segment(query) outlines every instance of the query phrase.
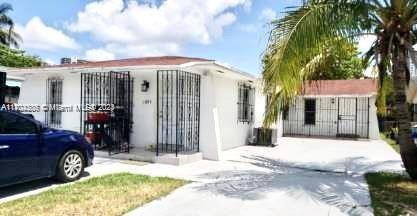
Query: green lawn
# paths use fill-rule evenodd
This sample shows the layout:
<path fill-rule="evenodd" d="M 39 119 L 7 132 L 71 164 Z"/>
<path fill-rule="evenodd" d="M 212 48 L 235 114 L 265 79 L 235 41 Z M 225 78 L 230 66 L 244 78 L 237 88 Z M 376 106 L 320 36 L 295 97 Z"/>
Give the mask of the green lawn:
<path fill-rule="evenodd" d="M 398 174 L 386 173 L 369 173 L 365 176 L 369 186 L 369 188 L 372 201 L 372 206 L 374 210 L 375 216 L 408 215 L 417 215 L 417 182 L 409 179 L 403 176 Z"/>
<path fill-rule="evenodd" d="M 177 188 L 182 186 L 188 182 L 169 178 L 153 177 L 124 173 L 92 178 L 88 180 L 75 183 L 56 188 L 42 193 L 2 204 L 0 204 L 0 215 L 96 215 L 105 216 L 110 215 L 121 215 L 137 207 L 166 195 Z"/>
<path fill-rule="evenodd" d="M 382 133 L 380 133 L 380 138 L 389 144 L 395 151 L 399 153 L 400 152 L 400 148 L 398 144 L 396 144 L 396 142 L 388 137 L 386 134 Z"/>
<path fill-rule="evenodd" d="M 400 174 L 386 173 L 382 172 L 380 173 L 369 173 L 365 175 L 365 177 L 369 186 L 373 209 L 376 216 L 406 215 L 417 215 L 417 181 L 412 181 L 408 178 Z M 397 152 L 400 153 L 399 145 L 397 145 L 395 141 L 387 137 L 385 134 L 381 133 L 381 138 Z"/>

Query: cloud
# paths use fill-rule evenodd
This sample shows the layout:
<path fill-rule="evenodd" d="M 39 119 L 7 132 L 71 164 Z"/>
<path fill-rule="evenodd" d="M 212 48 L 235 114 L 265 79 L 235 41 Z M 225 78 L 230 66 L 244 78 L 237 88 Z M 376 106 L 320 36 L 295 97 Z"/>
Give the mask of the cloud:
<path fill-rule="evenodd" d="M 268 22 L 268 23 L 276 19 L 277 18 L 277 14 L 273 9 L 269 8 L 266 8 L 262 10 L 259 18 L 263 21 Z"/>
<path fill-rule="evenodd" d="M 78 13 L 76 20 L 67 24 L 67 27 L 70 31 L 78 33 L 89 33 L 98 41 L 102 43 L 105 50 L 123 56 L 140 56 L 156 54 L 174 54 L 180 52 L 182 47 L 187 44 L 209 44 L 222 36 L 225 28 L 233 24 L 237 18 L 233 9 L 240 7 L 247 11 L 251 6 L 251 0 L 167 0 L 162 2 L 158 5 L 130 0 L 125 1 L 121 0 L 102 0 L 88 3 L 83 10 Z"/>
<path fill-rule="evenodd" d="M 110 52 L 103 49 L 90 49 L 85 52 L 85 58 L 86 60 L 95 61 L 112 60 L 116 59 L 115 58 L 115 54 Z"/>
<path fill-rule="evenodd" d="M 39 50 L 54 51 L 60 49 L 79 49 L 80 47 L 74 39 L 68 36 L 62 31 L 46 25 L 39 17 L 35 16 L 27 22 L 25 26 L 17 24 L 16 27 L 16 32 L 19 33 L 23 40 L 22 46 L 25 48 L 30 48 Z"/>
<path fill-rule="evenodd" d="M 243 7 L 244 11 L 248 13 L 249 12 L 251 11 L 252 7 L 252 1 L 245 1 L 243 5 Z"/>

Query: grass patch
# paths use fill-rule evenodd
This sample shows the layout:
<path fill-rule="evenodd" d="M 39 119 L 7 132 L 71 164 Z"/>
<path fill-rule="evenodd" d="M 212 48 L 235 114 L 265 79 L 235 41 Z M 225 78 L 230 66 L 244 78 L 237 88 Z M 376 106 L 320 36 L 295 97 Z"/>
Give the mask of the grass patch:
<path fill-rule="evenodd" d="M 175 189 L 187 183 L 186 181 L 160 177 L 153 177 L 124 173 L 115 174 L 92 178 L 84 181 L 59 187 L 39 194 L 0 204 L 0 215 L 99 215 L 106 216 L 121 215 L 160 197 L 165 196 Z"/>
<path fill-rule="evenodd" d="M 396 152 L 400 153 L 400 146 L 394 141 L 396 140 L 393 140 L 386 135 L 387 134 L 381 133 L 380 134 L 380 138 L 384 141 L 388 143 Z"/>
<path fill-rule="evenodd" d="M 417 182 L 409 179 L 403 176 L 398 174 L 388 173 L 367 173 L 365 177 L 369 185 L 369 189 L 370 193 L 375 216 L 408 215 L 417 215 Z"/>

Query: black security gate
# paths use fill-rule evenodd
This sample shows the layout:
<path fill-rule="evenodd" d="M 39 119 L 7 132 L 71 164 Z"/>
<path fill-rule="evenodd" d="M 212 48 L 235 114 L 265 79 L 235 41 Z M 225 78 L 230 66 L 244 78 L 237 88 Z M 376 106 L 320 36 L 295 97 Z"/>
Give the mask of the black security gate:
<path fill-rule="evenodd" d="M 160 152 L 176 153 L 177 156 L 179 152 L 199 152 L 200 120 L 200 87 L 201 79 L 200 75 L 188 72 L 176 70 L 161 70 L 157 72 L 157 105 L 158 109 L 157 132 L 157 140 L 156 153 L 158 156 Z"/>
<path fill-rule="evenodd" d="M 369 138 L 369 108 L 370 110 L 369 98 L 365 97 L 331 97 L 309 98 L 304 98 L 300 97 L 284 112 L 283 131 L 284 135 L 289 136 L 313 136 L 336 137 L 363 138 Z"/>
<path fill-rule="evenodd" d="M 355 98 L 339 98 L 339 115 L 338 132 L 338 136 L 369 138 L 370 111 L 371 106 L 370 105 L 370 98 L 364 97 L 359 97 Z M 353 109 L 352 103 L 356 104 Z M 350 109 L 350 111 L 345 111 L 346 109 Z M 351 123 L 354 122 L 354 124 Z"/>
<path fill-rule="evenodd" d="M 80 124 L 81 132 L 92 140 L 96 149 L 104 149 L 108 150 L 109 154 L 122 153 L 127 153 L 130 149 L 130 135 L 133 122 L 132 119 L 133 93 L 133 79 L 130 75 L 130 72 L 112 72 L 81 73 L 81 106 L 83 109 L 80 120 Z"/>

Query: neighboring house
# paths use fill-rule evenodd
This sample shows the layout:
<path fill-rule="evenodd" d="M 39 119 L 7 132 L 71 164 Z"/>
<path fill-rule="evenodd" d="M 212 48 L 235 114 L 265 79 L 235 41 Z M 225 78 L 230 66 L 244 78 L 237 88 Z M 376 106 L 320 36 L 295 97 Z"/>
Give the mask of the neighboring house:
<path fill-rule="evenodd" d="M 292 105 L 283 112 L 283 132 L 284 136 L 306 136 L 339 137 L 362 138 L 378 139 L 379 135 L 378 124 L 375 105 L 377 93 L 377 81 L 373 79 L 362 79 L 358 80 L 324 80 L 311 82 L 304 86 L 302 95 L 298 96 Z"/>
<path fill-rule="evenodd" d="M 254 116 L 255 77 L 212 60 L 171 56 L 163 57 L 137 58 L 76 64 L 68 64 L 36 68 L 20 69 L 8 69 L 9 75 L 21 76 L 28 80 L 22 84 L 19 101 L 20 104 L 46 104 L 61 105 L 61 110 L 51 110 L 52 106 L 45 112 L 33 112 L 35 118 L 53 127 L 74 130 L 88 135 L 94 140 L 104 140 L 95 147 L 109 149 L 111 153 L 128 152 L 132 148 L 141 149 L 152 148 L 159 153 L 169 152 L 174 153 L 202 152 L 204 159 L 220 160 L 221 151 L 246 144 L 251 133 Z M 89 104 L 102 104 L 101 110 L 92 110 Z M 85 112 L 79 112 L 75 109 L 71 109 L 74 105 L 86 108 Z M 114 109 L 113 115 L 108 116 L 108 109 Z M 106 105 L 114 103 L 114 107 Z M 94 134 L 99 131 L 101 135 Z"/>
<path fill-rule="evenodd" d="M 6 86 L 5 88 L 4 95 L 5 93 L 4 103 L 9 104 L 14 104 L 18 103 L 19 94 L 20 90 L 20 87 L 14 86 Z"/>
<path fill-rule="evenodd" d="M 14 104 L 18 102 L 20 87 L 24 80 L 23 78 L 19 77 L 7 76 L 7 74 L 3 72 L 0 72 L 0 89 L 1 93 L 0 100 L 0 104 L 4 103 L 9 104 Z M 1 66 L 0 71 L 4 71 L 7 69 Z"/>

